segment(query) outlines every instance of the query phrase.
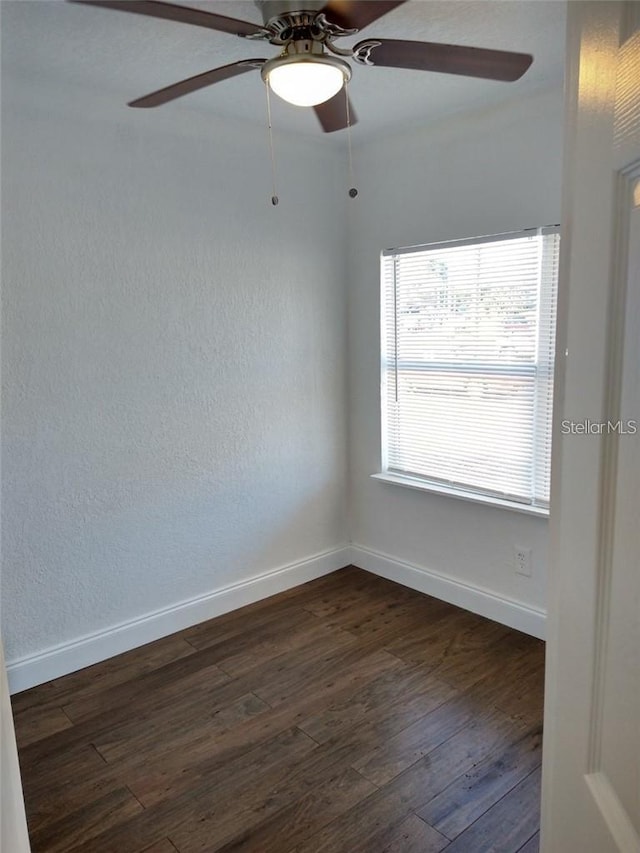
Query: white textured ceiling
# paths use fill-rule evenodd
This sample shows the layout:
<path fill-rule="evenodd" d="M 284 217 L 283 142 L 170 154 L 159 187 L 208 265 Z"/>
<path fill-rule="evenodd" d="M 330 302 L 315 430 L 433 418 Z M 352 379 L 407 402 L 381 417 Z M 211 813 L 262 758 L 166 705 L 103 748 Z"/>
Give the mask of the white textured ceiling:
<path fill-rule="evenodd" d="M 489 106 L 562 83 L 564 56 L 565 3 L 554 0 L 410 0 L 352 38 L 337 43 L 344 47 L 363 38 L 381 37 L 442 42 L 532 53 L 535 62 L 520 81 L 508 84 L 426 72 L 354 66 L 350 94 L 360 121 L 353 133 L 356 142 L 409 127 L 421 127 L 450 114 Z M 96 92 L 102 102 L 106 96 L 127 112 L 127 101 L 206 70 L 244 58 L 276 55 L 276 47 L 201 28 L 110 10 L 71 4 L 58 0 L 2 0 L 1 11 L 3 76 L 40 80 Z M 157 108 L 183 122 L 194 113 L 217 120 L 228 116 L 265 126 L 265 95 L 259 72 L 250 72 Z M 274 105 L 274 123 L 278 129 L 321 136 L 313 111 L 278 103 Z M 254 3 L 247 0 L 186 0 L 183 4 L 261 23 L 261 13 Z M 345 131 L 324 138 L 344 142 Z"/>

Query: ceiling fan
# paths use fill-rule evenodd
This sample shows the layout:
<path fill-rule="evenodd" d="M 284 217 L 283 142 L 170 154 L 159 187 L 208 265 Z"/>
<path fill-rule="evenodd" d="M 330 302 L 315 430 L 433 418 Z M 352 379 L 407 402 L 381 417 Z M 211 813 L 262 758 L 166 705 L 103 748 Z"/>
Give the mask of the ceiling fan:
<path fill-rule="evenodd" d="M 329 0 L 323 3 L 316 0 L 256 0 L 263 13 L 263 25 L 158 0 L 69 0 L 75 3 L 119 10 L 203 27 L 258 41 L 266 41 L 282 50 L 271 59 L 249 58 L 216 68 L 166 87 L 130 102 L 131 107 L 155 107 L 199 89 L 258 68 L 263 80 L 272 91 L 290 103 L 313 107 L 324 132 L 334 132 L 355 123 L 355 115 L 346 95 L 346 84 L 351 76 L 351 68 L 345 57 L 360 65 L 415 69 L 511 82 L 521 78 L 534 58 L 527 54 L 446 44 L 381 38 L 368 38 L 349 48 L 341 48 L 334 44 L 337 39 L 354 35 L 407 0 Z"/>

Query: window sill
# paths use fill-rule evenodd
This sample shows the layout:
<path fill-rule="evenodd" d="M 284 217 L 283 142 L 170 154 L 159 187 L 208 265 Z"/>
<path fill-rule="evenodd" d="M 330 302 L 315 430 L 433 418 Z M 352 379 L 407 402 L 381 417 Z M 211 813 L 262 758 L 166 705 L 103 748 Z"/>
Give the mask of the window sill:
<path fill-rule="evenodd" d="M 469 502 L 476 503 L 543 518 L 549 518 L 549 510 L 541 507 L 536 507 L 507 500 L 433 484 L 419 479 L 386 472 L 382 472 L 369 475 L 374 479 L 400 486 Z"/>

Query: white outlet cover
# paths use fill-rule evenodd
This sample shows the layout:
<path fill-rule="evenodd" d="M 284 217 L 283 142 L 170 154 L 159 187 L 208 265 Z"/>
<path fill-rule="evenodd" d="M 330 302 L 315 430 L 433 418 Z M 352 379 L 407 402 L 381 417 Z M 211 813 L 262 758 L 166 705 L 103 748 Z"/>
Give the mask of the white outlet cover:
<path fill-rule="evenodd" d="M 524 547 L 514 546 L 514 555 L 515 573 L 525 576 L 530 577 L 532 572 L 532 552 L 530 547 Z"/>

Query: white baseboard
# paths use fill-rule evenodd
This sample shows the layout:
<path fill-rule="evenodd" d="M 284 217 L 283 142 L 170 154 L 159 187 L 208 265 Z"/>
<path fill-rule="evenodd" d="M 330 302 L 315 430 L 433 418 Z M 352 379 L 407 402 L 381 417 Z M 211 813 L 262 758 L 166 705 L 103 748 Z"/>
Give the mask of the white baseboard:
<path fill-rule="evenodd" d="M 7 672 L 11 694 L 75 671 L 199 623 L 322 576 L 349 565 L 350 559 L 350 548 L 345 546 L 322 553 L 249 579 L 145 615 L 141 617 L 13 661 L 7 661 Z"/>
<path fill-rule="evenodd" d="M 540 638 L 545 636 L 546 614 L 542 611 L 482 589 L 358 545 L 334 549 L 149 614 L 144 616 L 7 663 L 10 693 L 16 693 L 169 635 L 175 632 L 320 577 L 350 564 Z"/>
<path fill-rule="evenodd" d="M 473 612 L 541 639 L 545 639 L 546 617 L 545 612 L 516 601 L 499 596 L 492 592 L 396 559 L 388 555 L 354 544 L 351 548 L 351 563 L 360 568 L 388 579 Z"/>

